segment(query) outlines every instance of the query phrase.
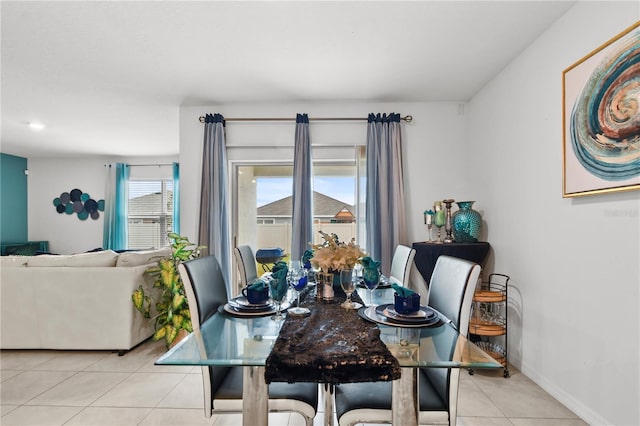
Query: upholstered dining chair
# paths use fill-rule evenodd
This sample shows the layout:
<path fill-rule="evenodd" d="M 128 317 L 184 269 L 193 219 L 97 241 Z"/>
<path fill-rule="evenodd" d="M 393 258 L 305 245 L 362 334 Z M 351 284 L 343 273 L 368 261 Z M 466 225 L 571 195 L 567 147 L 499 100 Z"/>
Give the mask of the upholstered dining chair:
<path fill-rule="evenodd" d="M 236 295 L 240 293 L 241 289 L 257 278 L 257 272 L 255 255 L 252 249 L 249 245 L 242 245 L 234 248 L 234 257 L 239 273 L 239 278 L 238 287 L 234 290 Z"/>
<path fill-rule="evenodd" d="M 401 244 L 396 247 L 392 261 L 389 279 L 391 283 L 395 283 L 409 288 L 409 280 L 411 268 L 415 254 L 415 249 Z"/>
<path fill-rule="evenodd" d="M 429 305 L 447 317 L 463 336 L 467 336 L 472 299 L 481 269 L 479 265 L 469 261 L 449 256 L 439 256 L 430 282 Z M 391 423 L 392 417 L 391 408 L 392 386 L 390 382 L 339 384 L 335 389 L 335 403 L 337 416 L 340 426 L 353 425 L 359 423 Z M 457 425 L 457 402 L 460 368 L 422 368 L 418 373 L 419 424 L 442 424 Z"/>
<path fill-rule="evenodd" d="M 183 262 L 178 267 L 180 276 L 183 281 L 188 302 L 194 331 L 199 330 L 202 323 L 215 314 L 219 307 L 229 301 L 224 278 L 217 260 L 215 256 L 211 255 Z M 202 366 L 205 417 L 209 418 L 215 413 L 242 412 L 243 366 L 221 367 Z M 301 414 L 304 418 L 307 426 L 311 426 L 317 410 L 318 398 L 318 385 L 314 383 L 271 383 L 268 387 L 270 412 L 295 412 Z"/>

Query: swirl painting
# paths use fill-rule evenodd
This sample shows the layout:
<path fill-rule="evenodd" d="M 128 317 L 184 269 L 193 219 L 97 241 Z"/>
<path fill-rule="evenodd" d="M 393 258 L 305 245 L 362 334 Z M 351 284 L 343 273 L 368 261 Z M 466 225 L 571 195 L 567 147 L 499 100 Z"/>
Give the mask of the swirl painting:
<path fill-rule="evenodd" d="M 563 197 L 570 197 L 620 191 L 640 189 L 640 21 L 564 71 L 563 76 Z"/>

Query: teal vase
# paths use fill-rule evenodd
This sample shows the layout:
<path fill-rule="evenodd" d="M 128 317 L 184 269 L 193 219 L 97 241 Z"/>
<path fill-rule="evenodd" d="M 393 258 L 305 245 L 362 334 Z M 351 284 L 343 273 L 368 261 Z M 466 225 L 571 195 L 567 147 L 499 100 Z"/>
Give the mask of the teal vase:
<path fill-rule="evenodd" d="M 460 209 L 452 214 L 452 225 L 454 238 L 456 242 L 463 243 L 472 243 L 477 242 L 480 236 L 482 221 L 481 214 L 471 208 L 475 201 L 462 201 L 456 203 Z"/>

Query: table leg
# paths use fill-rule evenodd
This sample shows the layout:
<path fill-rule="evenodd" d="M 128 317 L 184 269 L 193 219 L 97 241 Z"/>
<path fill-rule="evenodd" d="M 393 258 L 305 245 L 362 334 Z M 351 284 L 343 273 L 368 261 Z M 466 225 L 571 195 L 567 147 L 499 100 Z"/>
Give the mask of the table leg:
<path fill-rule="evenodd" d="M 334 384 L 325 383 L 323 384 L 324 396 L 323 394 L 324 400 L 324 426 L 334 426 L 333 417 L 333 411 L 334 403 L 333 405 L 334 397 Z"/>
<path fill-rule="evenodd" d="M 392 425 L 414 426 L 418 426 L 418 412 L 419 408 L 417 380 L 417 368 L 402 368 L 402 373 L 400 379 L 392 381 Z"/>
<path fill-rule="evenodd" d="M 243 410 L 242 421 L 243 426 L 268 426 L 268 387 L 265 381 L 265 366 L 243 366 Z"/>

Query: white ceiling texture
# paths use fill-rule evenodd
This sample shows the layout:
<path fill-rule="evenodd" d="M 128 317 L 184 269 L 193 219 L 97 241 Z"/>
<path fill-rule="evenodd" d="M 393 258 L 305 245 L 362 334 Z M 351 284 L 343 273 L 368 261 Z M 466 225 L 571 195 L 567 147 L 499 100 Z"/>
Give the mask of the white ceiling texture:
<path fill-rule="evenodd" d="M 467 101 L 559 17 L 575 3 L 566 1 L 282 1 L 2 1 L 0 5 L 1 23 L 1 150 L 5 153 L 27 157 L 110 156 L 154 156 L 175 155 L 178 151 L 179 106 L 258 102 L 262 103 Z M 38 132 L 28 126 L 35 121 L 46 125 Z"/>

